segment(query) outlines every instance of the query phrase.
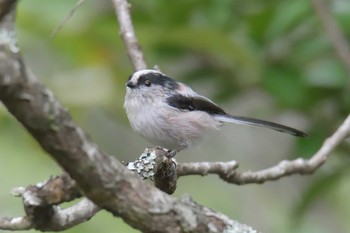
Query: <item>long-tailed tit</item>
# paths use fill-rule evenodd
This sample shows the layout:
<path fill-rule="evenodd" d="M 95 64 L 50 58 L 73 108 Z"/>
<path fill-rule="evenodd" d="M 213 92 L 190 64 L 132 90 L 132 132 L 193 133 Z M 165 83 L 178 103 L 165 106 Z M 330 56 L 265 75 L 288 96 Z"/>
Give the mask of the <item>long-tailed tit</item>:
<path fill-rule="evenodd" d="M 194 92 L 189 86 L 177 81 L 158 71 L 145 69 L 138 71 L 131 75 L 128 80 L 126 85 L 127 87 L 124 105 L 128 118 L 133 129 L 149 141 L 155 145 L 167 148 L 175 153 L 187 147 L 192 145 L 206 134 L 208 130 L 217 129 L 225 122 L 256 126 L 268 128 L 299 137 L 305 137 L 308 135 L 303 132 L 293 128 L 275 123 L 257 119 L 239 116 L 234 116 L 227 113 L 221 108 L 209 99 Z"/>

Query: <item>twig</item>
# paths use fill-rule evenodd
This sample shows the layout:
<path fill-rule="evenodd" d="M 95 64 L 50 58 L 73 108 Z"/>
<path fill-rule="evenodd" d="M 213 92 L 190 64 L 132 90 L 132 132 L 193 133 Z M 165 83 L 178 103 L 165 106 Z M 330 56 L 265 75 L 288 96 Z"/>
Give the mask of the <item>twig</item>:
<path fill-rule="evenodd" d="M 43 210 L 41 217 L 42 216 L 46 217 L 43 219 L 49 221 L 41 221 L 39 226 L 35 220 L 31 220 L 27 216 L 21 217 L 0 217 L 0 230 L 6 230 L 17 231 L 34 229 L 42 231 L 62 231 L 89 220 L 93 216 L 101 209 L 88 199 L 84 198 L 84 199 L 70 207 L 63 209 L 57 208 L 53 208 L 48 212 Z"/>
<path fill-rule="evenodd" d="M 64 18 L 62 22 L 55 28 L 51 34 L 51 37 L 54 37 L 62 28 L 67 21 L 72 17 L 75 12 L 80 6 L 84 1 L 85 0 L 78 0 L 78 1 L 74 7 L 75 8 L 72 8 L 68 15 Z"/>
<path fill-rule="evenodd" d="M 333 18 L 331 14 L 327 8 L 323 0 L 311 0 L 312 3 L 316 12 L 320 19 L 323 25 L 327 35 L 329 38 L 335 50 L 341 61 L 344 65 L 348 73 L 349 78 L 350 76 L 350 49 L 349 45 L 342 32 Z"/>
<path fill-rule="evenodd" d="M 276 180 L 282 177 L 297 174 L 310 174 L 317 170 L 327 159 L 330 153 L 343 141 L 350 135 L 350 114 L 343 123 L 332 136 L 325 140 L 321 148 L 309 160 L 305 160 L 300 158 L 292 161 L 282 161 L 275 166 L 262 170 L 253 172 L 253 171 L 238 172 L 236 169 L 238 165 L 236 162 L 218 163 L 200 163 L 178 164 L 178 174 L 181 176 L 199 174 L 197 175 L 218 174 L 220 178 L 230 183 L 238 184 L 261 183 L 268 181 Z"/>
<path fill-rule="evenodd" d="M 221 162 L 202 162 L 177 164 L 177 175 L 180 177 L 190 175 L 200 175 L 217 174 L 222 179 L 230 183 L 239 184 L 263 183 L 267 181 L 277 180 L 279 178 L 295 174 L 310 174 L 317 170 L 327 159 L 330 153 L 343 141 L 350 135 L 350 114 L 332 136 L 325 140 L 321 148 L 308 160 L 300 158 L 292 161 L 282 161 L 272 167 L 258 171 L 247 171 L 241 172 L 237 171 L 238 165 L 237 161 Z M 154 179 L 154 173 L 155 165 L 157 164 L 156 159 L 164 157 L 164 150 L 157 148 L 146 148 L 146 149 L 139 159 L 128 164 L 129 169 L 136 172 L 145 179 Z M 176 178 L 172 178 L 173 181 Z"/>
<path fill-rule="evenodd" d="M 25 216 L 23 217 L 0 217 L 0 228 L 1 230 L 20 231 L 28 230 L 32 229 L 31 221 Z"/>
<path fill-rule="evenodd" d="M 255 172 L 246 172 L 240 173 L 236 172 L 233 176 L 227 176 L 225 180 L 229 182 L 238 184 L 257 183 L 262 183 L 269 180 L 275 180 L 280 178 L 286 176 L 294 174 L 310 174 L 317 170 L 327 159 L 330 153 L 342 142 L 349 136 L 350 132 L 350 114 L 343 123 L 337 130 L 330 138 L 326 139 L 322 146 L 309 160 L 305 160 L 300 158 L 292 161 L 282 161 L 277 165 L 273 167 L 263 170 Z"/>
<path fill-rule="evenodd" d="M 102 208 L 121 218 L 131 226 L 144 232 L 233 232 L 256 232 L 252 228 L 230 219 L 226 216 L 204 207 L 189 199 L 176 199 L 155 188 L 150 184 L 144 181 L 128 170 L 114 157 L 108 155 L 99 148 L 88 136 L 84 131 L 75 124 L 67 110 L 60 104 L 51 91 L 42 84 L 28 68 L 18 50 L 12 51 L 9 44 L 3 43 L 0 47 L 0 99 L 9 112 L 22 124 L 39 144 L 75 181 L 86 197 Z M 54 208 L 49 208 L 50 214 L 55 215 Z M 7 14 L 13 14 L 13 10 Z"/>
<path fill-rule="evenodd" d="M 88 220 L 98 212 L 101 209 L 92 202 L 85 198 L 79 202 L 68 208 L 62 209 L 56 205 L 73 200 L 80 196 L 80 193 L 76 184 L 67 174 L 64 174 L 40 183 L 26 187 L 27 188 L 19 187 L 15 188 L 11 193 L 15 196 L 22 197 L 24 208 L 27 216 L 22 217 L 15 217 L 11 218 L 5 217 L 0 217 L 0 229 L 5 230 L 21 230 L 36 229 L 42 231 L 61 231 L 70 228 L 75 225 L 79 224 Z"/>
<path fill-rule="evenodd" d="M 100 207 L 99 207 L 87 198 L 83 198 L 81 201 L 71 207 L 70 207 L 63 209 L 57 209 L 52 218 L 52 222 L 53 222 L 48 230 L 53 231 L 52 227 L 55 227 L 54 231 L 62 231 L 70 228 L 83 222 L 87 221 L 93 216 L 100 210 Z"/>
<path fill-rule="evenodd" d="M 199 175 L 204 176 L 210 174 L 216 174 L 220 176 L 229 176 L 235 173 L 235 171 L 238 167 L 238 165 L 237 161 L 230 161 L 226 162 L 204 162 L 190 163 L 186 163 L 178 164 L 177 169 L 178 175 L 180 176 L 193 175 Z"/>
<path fill-rule="evenodd" d="M 12 41 L 0 40 L 0 99 L 13 115 L 22 123 L 41 145 L 79 184 L 85 194 L 100 206 L 116 215 L 120 216 L 132 226 L 145 231 L 179 232 L 183 230 L 192 231 L 209 232 L 214 228 L 219 232 L 225 232 L 234 228 L 239 232 L 247 228 L 247 233 L 255 230 L 227 218 L 227 217 L 199 205 L 188 198 L 180 200 L 172 198 L 144 183 L 126 171 L 118 161 L 108 156 L 97 147 L 80 128 L 75 125 L 68 113 L 57 101 L 51 92 L 38 82 L 34 76 L 25 65 L 17 49 L 11 45 Z M 184 175 L 195 174 L 204 175 L 212 173 L 219 174 L 221 178 L 229 182 L 238 184 L 253 183 L 261 183 L 268 180 L 273 180 L 287 175 L 312 173 L 325 162 L 329 154 L 350 134 L 350 115 L 338 130 L 326 141 L 318 152 L 309 160 L 298 159 L 293 161 L 283 161 L 274 167 L 255 172 L 244 172 L 240 173 L 236 171 L 238 164 L 234 161 L 228 162 L 180 164 L 177 168 L 178 175 Z M 39 189 L 27 189 L 22 194 L 28 217 L 10 218 L 0 218 L 0 229 L 11 229 L 15 227 L 22 229 L 34 228 L 44 230 L 66 229 L 85 220 L 100 209 L 87 199 L 69 208 L 62 210 L 53 205 L 57 202 L 49 201 L 45 208 L 39 209 L 46 199 L 38 198 Z M 142 53 L 137 42 L 132 26 L 126 1 L 114 0 L 115 6 L 122 29 L 121 34 L 127 46 L 129 55 L 136 70 L 146 68 Z M 14 35 L 11 27 L 0 27 L 6 29 L 5 35 Z M 38 224 L 37 218 L 44 215 L 46 220 Z M 166 176 L 175 177 L 171 173 L 161 173 Z M 174 167 L 170 159 L 169 167 Z M 15 16 L 10 15 L 9 20 Z"/>
<path fill-rule="evenodd" d="M 25 230 L 34 228 L 40 230 L 63 230 L 87 220 L 100 210 L 99 208 L 91 202 L 85 199 L 72 207 L 62 210 L 52 207 L 44 209 L 40 208 L 38 209 L 41 214 L 35 213 L 35 207 L 45 206 L 48 204 L 54 204 L 69 200 L 75 197 L 76 187 L 72 180 L 65 175 L 50 179 L 46 182 L 24 188 L 15 189 L 17 194 L 23 197 L 25 209 L 29 217 L 0 218 L 0 229 L 7 230 Z M 171 173 L 170 180 L 175 180 L 175 187 L 170 186 L 174 192 L 176 185 L 176 176 L 217 174 L 224 180 L 228 182 L 238 184 L 261 183 L 294 174 L 307 174 L 312 173 L 326 161 L 329 155 L 344 139 L 350 135 L 350 114 L 344 122 L 331 137 L 327 139 L 317 153 L 309 160 L 298 159 L 291 161 L 283 161 L 273 167 L 263 170 L 254 172 L 248 171 L 240 173 L 236 171 L 238 164 L 236 161 L 224 162 L 205 162 L 177 164 L 177 174 L 172 175 L 171 169 L 166 169 L 167 174 Z M 145 179 L 154 179 L 156 167 L 159 163 L 156 159 L 167 157 L 162 148 L 146 148 L 143 154 L 136 161 L 126 164 L 129 170 L 136 172 Z M 33 219 L 33 216 L 37 216 L 41 221 L 43 215 L 46 217 L 43 222 Z M 67 198 L 68 193 L 72 193 L 72 198 Z M 65 194 L 63 197 L 54 193 Z M 172 184 L 172 182 L 166 182 L 166 185 Z M 50 218 L 46 219 L 49 213 Z M 51 198 L 59 196 L 61 198 Z M 172 163 L 176 161 L 172 160 Z"/>
<path fill-rule="evenodd" d="M 144 58 L 144 56 L 142 52 L 141 47 L 136 37 L 131 18 L 129 11 L 129 3 L 125 0 L 112 0 L 114 5 L 117 17 L 120 27 L 120 33 L 123 40 L 127 48 L 127 52 L 132 64 L 135 71 L 148 68 Z"/>

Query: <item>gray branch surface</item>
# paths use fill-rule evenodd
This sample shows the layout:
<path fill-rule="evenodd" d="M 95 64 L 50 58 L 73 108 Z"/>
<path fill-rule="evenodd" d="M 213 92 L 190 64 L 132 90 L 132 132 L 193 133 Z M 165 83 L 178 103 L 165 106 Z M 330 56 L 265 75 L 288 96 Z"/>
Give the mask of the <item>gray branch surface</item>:
<path fill-rule="evenodd" d="M 74 124 L 69 114 L 57 101 L 51 91 L 42 85 L 24 64 L 17 45 L 13 26 L 15 5 L 16 1 L 0 0 L 0 99 L 8 109 L 36 139 L 41 146 L 51 155 L 70 176 L 64 175 L 50 179 L 45 182 L 23 188 L 16 189 L 17 196 L 22 196 L 26 217 L 0 217 L 0 230 L 20 230 L 35 229 L 48 231 L 60 231 L 89 220 L 101 207 L 122 218 L 132 226 L 145 232 L 256 232 L 251 227 L 241 224 L 213 211 L 199 205 L 189 198 L 174 199 L 142 181 L 128 170 L 132 171 L 142 178 L 154 180 L 155 186 L 169 194 L 175 191 L 178 177 L 189 175 L 200 175 L 217 174 L 222 179 L 230 183 L 238 184 L 261 183 L 294 174 L 310 174 L 317 170 L 327 159 L 329 155 L 350 133 L 350 115 L 332 136 L 326 140 L 318 152 L 308 160 L 298 159 L 291 161 L 282 161 L 273 167 L 258 171 L 249 171 L 239 172 L 237 161 L 221 162 L 204 162 L 177 164 L 173 158 L 168 158 L 163 148 L 147 148 L 137 161 L 127 163 L 126 167 L 114 158 L 107 155 L 94 144 L 82 130 Z M 132 25 L 127 0 L 113 0 L 121 30 L 121 35 L 126 45 L 128 53 L 135 70 L 147 68 Z M 59 208 L 59 204 L 80 197 L 81 191 L 86 197 L 76 204 L 66 209 Z"/>
<path fill-rule="evenodd" d="M 98 206 L 121 218 L 131 226 L 144 232 L 257 232 L 250 227 L 239 223 L 222 214 L 201 206 L 189 198 L 175 199 L 139 178 L 136 174 L 130 171 L 116 159 L 106 154 L 93 142 L 89 138 L 85 132 L 75 124 L 67 110 L 58 102 L 53 93 L 42 84 L 38 80 L 25 64 L 19 51 L 15 45 L 13 25 L 14 21 L 14 7 L 7 7 L 8 11 L 1 12 L 0 39 L 0 99 L 9 112 L 20 122 L 50 156 L 76 181 L 78 186 L 84 195 Z M 55 224 L 60 221 L 60 217 L 56 218 L 55 211 L 56 206 L 43 206 L 46 213 L 46 220 Z M 47 225 L 42 229 L 40 224 L 30 222 L 38 230 L 47 230 Z M 40 200 L 35 199 L 27 199 L 33 205 L 40 205 Z M 28 227 L 24 219 L 11 218 L 10 222 L 17 220 Z M 0 5 L 11 2 L 13 6 L 16 1 L 1 0 Z M 6 224 L 10 221 L 2 221 Z M 35 219 L 30 216 L 29 220 Z"/>

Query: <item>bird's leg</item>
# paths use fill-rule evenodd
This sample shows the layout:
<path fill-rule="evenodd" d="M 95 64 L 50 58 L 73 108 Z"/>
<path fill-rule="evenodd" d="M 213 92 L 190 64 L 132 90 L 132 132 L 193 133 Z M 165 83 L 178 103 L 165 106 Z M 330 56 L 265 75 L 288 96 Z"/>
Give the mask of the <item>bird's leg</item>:
<path fill-rule="evenodd" d="M 177 152 L 177 150 L 168 150 L 166 156 L 167 158 L 171 158 L 175 157 L 175 156 Z"/>
<path fill-rule="evenodd" d="M 181 147 L 175 150 L 168 150 L 166 156 L 169 158 L 174 158 L 177 153 L 186 148 L 186 146 L 181 146 Z"/>

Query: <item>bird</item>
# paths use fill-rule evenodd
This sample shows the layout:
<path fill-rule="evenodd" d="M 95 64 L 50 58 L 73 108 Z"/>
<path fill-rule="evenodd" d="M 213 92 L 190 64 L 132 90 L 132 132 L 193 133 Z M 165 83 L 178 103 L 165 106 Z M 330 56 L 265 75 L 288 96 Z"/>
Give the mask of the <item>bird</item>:
<path fill-rule="evenodd" d="M 195 92 L 187 85 L 177 81 L 165 74 L 159 71 L 150 69 L 143 69 L 136 72 L 129 76 L 126 85 L 126 93 L 124 103 L 125 111 L 131 126 L 134 130 L 154 145 L 168 149 L 170 155 L 172 156 L 184 149 L 194 145 L 210 131 L 219 129 L 225 123 L 234 123 L 238 124 L 262 127 L 285 133 L 298 137 L 309 137 L 306 133 L 294 128 L 276 123 L 249 117 L 232 115 L 228 113 L 210 99 Z"/>

